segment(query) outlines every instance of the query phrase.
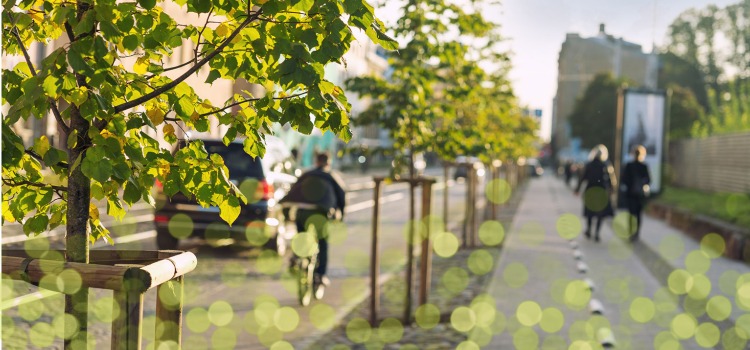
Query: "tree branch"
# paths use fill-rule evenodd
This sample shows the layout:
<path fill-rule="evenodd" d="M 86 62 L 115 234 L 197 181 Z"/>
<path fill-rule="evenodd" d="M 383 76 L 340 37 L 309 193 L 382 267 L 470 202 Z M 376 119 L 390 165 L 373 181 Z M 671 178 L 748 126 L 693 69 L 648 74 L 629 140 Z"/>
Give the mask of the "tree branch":
<path fill-rule="evenodd" d="M 67 188 L 65 187 L 38 183 L 24 180 L 22 181 L 17 181 L 3 178 L 2 180 L 5 185 L 13 187 L 25 185 L 28 186 L 42 188 L 48 188 L 52 190 L 57 191 L 67 192 Z"/>
<path fill-rule="evenodd" d="M 240 101 L 236 102 L 209 112 L 203 113 L 198 116 L 202 117 L 217 113 L 241 104 L 260 100 L 262 98 L 250 98 Z M 308 93 L 305 91 L 299 93 L 283 97 L 277 97 L 271 98 L 274 100 L 281 100 L 290 99 L 302 96 Z"/>
<path fill-rule="evenodd" d="M 19 47 L 21 50 L 32 75 L 33 77 L 37 76 L 37 72 L 31 59 L 28 53 L 18 32 L 18 29 L 16 25 L 16 22 L 11 13 L 12 12 L 7 12 L 7 14 L 13 24 L 13 27 L 11 31 L 17 42 Z M 49 104 L 50 104 L 51 110 L 56 120 L 60 125 L 67 137 L 70 131 L 69 126 L 65 123 L 54 100 L 48 97 L 47 99 Z"/>
<path fill-rule="evenodd" d="M 240 24 L 224 41 L 222 44 L 179 77 L 171 82 L 162 86 L 158 89 L 136 99 L 119 105 L 114 107 L 114 112 L 119 113 L 125 110 L 135 107 L 156 97 L 173 88 L 186 79 L 192 74 L 197 71 L 222 51 L 239 33 L 243 29 L 250 23 L 258 18 L 262 14 L 262 10 L 257 10 L 252 16 L 248 16 L 245 21 Z"/>
<path fill-rule="evenodd" d="M 201 38 L 203 33 L 207 27 L 213 11 L 214 8 L 213 5 L 207 14 L 207 18 L 205 23 L 203 27 L 198 33 L 197 39 L 196 42 L 196 46 L 194 50 L 194 58 L 193 62 L 198 63 L 198 57 L 199 57 L 198 53 L 200 45 Z"/>

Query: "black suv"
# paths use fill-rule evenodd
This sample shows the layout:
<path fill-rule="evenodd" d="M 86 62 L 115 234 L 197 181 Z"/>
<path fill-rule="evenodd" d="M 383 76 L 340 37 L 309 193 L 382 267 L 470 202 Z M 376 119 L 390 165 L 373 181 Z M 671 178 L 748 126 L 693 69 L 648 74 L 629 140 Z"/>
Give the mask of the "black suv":
<path fill-rule="evenodd" d="M 262 158 L 253 158 L 244 151 L 241 141 L 235 141 L 227 146 L 218 140 L 203 140 L 204 145 L 209 154 L 217 154 L 222 157 L 229 171 L 230 179 L 248 199 L 248 204 L 242 204 L 241 213 L 231 227 L 219 217 L 219 207 L 202 207 L 195 201 L 179 192 L 170 198 L 166 197 L 159 182 L 155 187 L 157 204 L 154 219 L 157 235 L 156 239 L 159 249 L 174 249 L 179 245 L 179 240 L 194 237 L 204 238 L 209 244 L 216 245 L 235 244 L 266 247 L 283 254 L 286 247 L 286 238 L 285 222 L 279 201 L 296 181 L 290 151 L 279 138 L 267 136 L 266 141 L 266 155 Z"/>

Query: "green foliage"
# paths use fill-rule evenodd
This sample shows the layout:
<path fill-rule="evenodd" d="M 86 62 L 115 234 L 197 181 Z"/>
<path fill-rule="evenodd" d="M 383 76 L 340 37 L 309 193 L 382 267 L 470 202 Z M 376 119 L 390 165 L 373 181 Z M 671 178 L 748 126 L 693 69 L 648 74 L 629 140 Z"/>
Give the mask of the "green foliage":
<path fill-rule="evenodd" d="M 690 62 L 682 58 L 671 52 L 667 52 L 659 55 L 661 66 L 658 79 L 659 88 L 663 89 L 672 88 L 677 86 L 683 89 L 688 89 L 689 92 L 699 104 L 704 111 L 707 111 L 709 107 L 708 96 L 703 74 L 699 65 Z"/>
<path fill-rule="evenodd" d="M 603 73 L 595 76 L 581 97 L 576 102 L 573 111 L 569 117 L 572 136 L 581 138 L 581 148 L 591 148 L 599 144 L 603 144 L 612 152 L 614 148 L 614 144 L 616 128 L 617 102 L 617 91 L 624 84 L 623 80 L 616 79 L 609 73 Z"/>
<path fill-rule="evenodd" d="M 691 137 L 693 132 L 694 125 L 703 121 L 705 114 L 701 106 L 691 90 L 675 84 L 669 87 L 672 92 L 669 108 L 669 129 L 668 133 L 670 141 L 678 139 Z"/>
<path fill-rule="evenodd" d="M 712 102 L 721 107 L 725 84 L 734 74 L 737 78 L 742 79 L 750 77 L 750 22 L 750 0 L 741 0 L 736 3 L 720 8 L 714 5 L 709 5 L 701 9 L 691 9 L 680 14 L 678 18 L 673 21 L 669 28 L 668 42 L 666 48 L 669 53 L 698 68 L 703 75 L 702 79 L 708 87 L 716 91 Z M 705 92 L 691 84 L 682 86 L 691 88 L 703 107 L 708 107 L 703 99 Z"/>
<path fill-rule="evenodd" d="M 448 160 L 458 155 L 509 156 L 512 148 L 521 149 L 530 144 L 526 138 L 533 137 L 533 127 L 528 130 L 516 126 L 521 124 L 515 99 L 506 76 L 508 57 L 504 54 L 497 54 L 496 43 L 501 39 L 497 33 L 497 25 L 485 19 L 482 13 L 483 2 L 473 2 L 460 7 L 445 1 L 421 1 L 413 0 L 405 2 L 394 32 L 404 43 L 397 52 L 392 53 L 388 59 L 393 71 L 387 79 L 376 77 L 359 77 L 347 81 L 347 89 L 372 98 L 373 102 L 354 121 L 362 125 L 375 123 L 390 131 L 396 155 L 409 155 L 417 152 L 432 151 Z M 479 66 L 480 62 L 490 62 L 501 68 L 495 72 L 488 72 Z M 526 132 L 512 141 L 513 132 Z"/>
<path fill-rule="evenodd" d="M 715 98 L 723 101 L 722 105 L 711 104 L 710 111 L 705 118 L 693 124 L 692 135 L 696 137 L 702 137 L 719 134 L 723 134 L 737 132 L 750 131 L 750 79 L 738 79 L 729 83 L 722 89 L 725 91 Z M 713 90 L 709 90 L 709 94 L 713 99 L 719 92 Z"/>
<path fill-rule="evenodd" d="M 25 55 L 33 44 L 61 40 L 68 41 L 35 66 L 29 61 L 2 69 L 2 102 L 12 106 L 2 119 L 3 220 L 22 222 L 27 233 L 38 233 L 66 222 L 66 211 L 88 213 L 92 240 L 109 236 L 99 220 L 98 209 L 77 208 L 81 205 L 67 203 L 71 193 L 90 193 L 93 199 L 108 201 L 107 214 L 122 219 L 126 206 L 142 200 L 152 204 L 151 188 L 158 179 L 168 194 L 195 195 L 201 205 L 218 205 L 223 219 L 231 223 L 238 216 L 240 201 L 246 200 L 228 180 L 227 170 L 220 158 L 209 158 L 200 143 L 194 143 L 172 155 L 144 130 L 162 130 L 165 142 L 177 143 L 176 129 L 209 130 L 210 118 L 227 128 L 225 143 L 244 136 L 246 152 L 262 156 L 264 135 L 273 123 L 288 123 L 299 132 L 310 133 L 314 125 L 349 140 L 348 113 L 350 106 L 342 89 L 324 79 L 324 65 L 340 63 L 353 38 L 351 31 L 359 27 L 372 41 L 392 50 L 397 44 L 385 34 L 382 22 L 375 17 L 373 7 L 363 0 L 256 1 L 240 0 L 175 0 L 186 11 L 199 14 L 200 23 L 166 11 L 155 1 L 120 2 L 112 0 L 67 2 L 56 0 L 3 1 L 3 54 Z M 208 72 L 207 84 L 220 79 L 243 80 L 263 86 L 265 92 L 258 97 L 242 91 L 225 101 L 211 101 L 201 98 L 185 79 L 202 69 Z M 18 121 L 44 117 L 51 112 L 64 131 L 65 148 L 57 148 L 43 137 L 25 146 L 12 127 Z M 42 176 L 42 167 L 49 168 L 61 184 L 80 170 L 90 183 L 54 186 Z M 187 62 L 170 64 L 178 52 L 195 50 Z"/>
<path fill-rule="evenodd" d="M 746 228 L 750 228 L 750 194 L 734 193 L 711 193 L 690 189 L 674 187 L 667 187 L 657 199 L 660 202 L 675 206 L 693 213 L 717 218 L 737 225 Z"/>

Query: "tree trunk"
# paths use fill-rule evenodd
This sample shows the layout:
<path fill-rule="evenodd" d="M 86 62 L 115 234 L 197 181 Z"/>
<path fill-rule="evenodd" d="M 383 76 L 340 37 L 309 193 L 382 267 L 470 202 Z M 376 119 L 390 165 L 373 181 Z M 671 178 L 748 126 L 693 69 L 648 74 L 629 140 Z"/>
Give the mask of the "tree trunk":
<path fill-rule="evenodd" d="M 83 174 L 79 165 L 69 170 L 67 206 L 66 243 L 66 260 L 72 262 L 89 263 L 89 231 L 90 179 Z M 88 301 L 88 289 L 82 288 L 77 293 L 65 296 L 65 312 L 74 316 L 78 323 L 78 334 L 65 342 L 65 349 L 70 350 L 81 347 L 86 340 Z M 70 129 L 78 131 L 79 139 L 76 146 L 72 149 L 68 149 L 70 164 L 74 164 L 78 158 L 85 156 L 85 150 L 90 142 L 87 134 L 90 123 L 81 116 L 79 110 L 75 106 L 71 106 L 71 116 Z"/>

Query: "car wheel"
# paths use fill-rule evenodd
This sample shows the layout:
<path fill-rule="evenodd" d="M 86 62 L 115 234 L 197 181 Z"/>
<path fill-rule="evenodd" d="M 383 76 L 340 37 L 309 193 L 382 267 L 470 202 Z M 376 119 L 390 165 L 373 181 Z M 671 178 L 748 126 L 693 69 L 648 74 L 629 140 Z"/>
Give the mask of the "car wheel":
<path fill-rule="evenodd" d="M 178 247 L 179 241 L 177 238 L 170 234 L 168 230 L 157 230 L 156 242 L 158 249 L 163 250 L 173 250 Z"/>

